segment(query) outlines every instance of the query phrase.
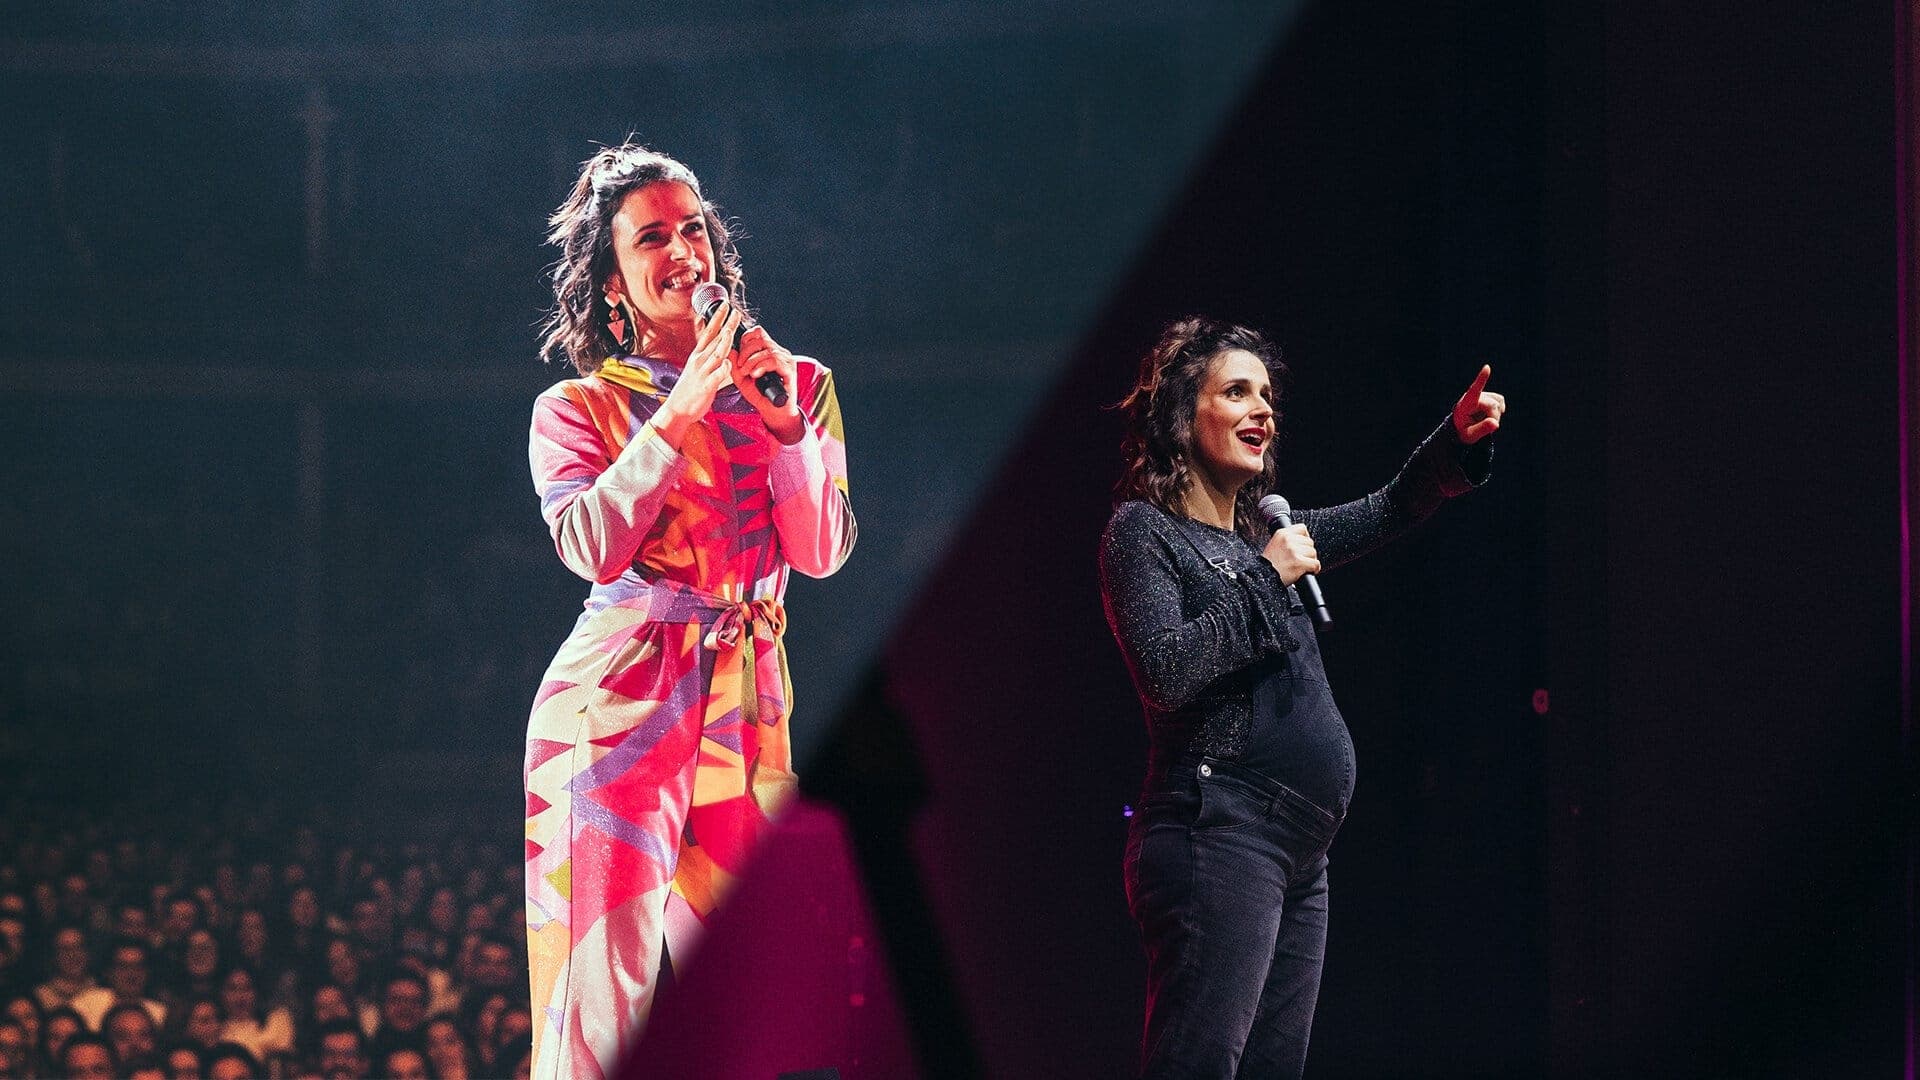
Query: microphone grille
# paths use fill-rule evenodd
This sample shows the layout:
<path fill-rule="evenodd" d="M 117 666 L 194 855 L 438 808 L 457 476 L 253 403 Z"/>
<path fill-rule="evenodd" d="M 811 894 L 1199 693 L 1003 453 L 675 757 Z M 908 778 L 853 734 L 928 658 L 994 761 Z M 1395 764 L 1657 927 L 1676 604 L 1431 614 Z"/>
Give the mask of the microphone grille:
<path fill-rule="evenodd" d="M 1277 524 L 1280 518 L 1290 516 L 1291 510 L 1290 504 L 1283 496 L 1276 494 L 1270 494 L 1259 500 L 1258 507 L 1269 523 Z"/>
<path fill-rule="evenodd" d="M 729 296 L 727 287 L 716 281 L 706 281 L 696 287 L 690 300 L 696 312 L 702 320 L 708 319 Z"/>

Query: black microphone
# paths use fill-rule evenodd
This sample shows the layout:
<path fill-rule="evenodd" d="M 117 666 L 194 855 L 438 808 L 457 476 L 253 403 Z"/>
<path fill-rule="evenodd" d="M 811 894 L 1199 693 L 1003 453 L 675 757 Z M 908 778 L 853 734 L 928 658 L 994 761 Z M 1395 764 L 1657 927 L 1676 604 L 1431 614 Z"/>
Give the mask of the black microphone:
<path fill-rule="evenodd" d="M 1315 575 L 1309 573 L 1302 576 L 1294 583 L 1304 598 L 1316 628 L 1322 630 L 1329 628 L 1332 622 L 1331 614 Z M 1284 497 L 1276 494 L 1270 494 L 1259 500 L 1258 507 L 1270 525 L 1277 531 L 1291 526 L 1290 505 Z"/>
<path fill-rule="evenodd" d="M 692 295 L 692 303 L 697 315 L 703 323 L 711 321 L 722 304 L 730 299 L 727 287 L 713 280 L 698 285 Z M 756 378 L 755 385 L 775 407 L 784 407 L 788 399 L 788 393 L 783 379 L 778 371 L 767 371 Z M 736 350 L 744 333 L 755 324 L 744 321 L 735 333 L 733 345 Z"/>

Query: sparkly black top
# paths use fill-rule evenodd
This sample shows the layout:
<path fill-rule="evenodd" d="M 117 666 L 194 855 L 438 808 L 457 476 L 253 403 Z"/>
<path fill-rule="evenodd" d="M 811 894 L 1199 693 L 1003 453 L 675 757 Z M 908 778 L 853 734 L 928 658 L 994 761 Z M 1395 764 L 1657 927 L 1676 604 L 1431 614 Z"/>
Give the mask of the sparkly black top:
<path fill-rule="evenodd" d="M 1203 755 L 1235 761 L 1259 735 L 1253 713 L 1254 688 L 1266 674 L 1295 655 L 1303 674 L 1325 685 L 1317 648 L 1303 648 L 1302 635 L 1312 635 L 1294 593 L 1256 547 L 1235 533 L 1166 512 L 1141 500 L 1118 505 L 1103 535 L 1100 552 L 1102 588 L 1108 622 L 1125 656 L 1146 715 L 1150 745 L 1146 790 L 1162 789 L 1170 769 L 1184 758 Z M 1485 483 L 1490 467 L 1491 437 L 1469 447 L 1459 442 L 1449 421 L 1429 435 L 1388 485 L 1358 500 L 1294 515 L 1313 537 L 1322 566 L 1330 570 L 1382 546 L 1432 514 L 1443 501 Z"/>

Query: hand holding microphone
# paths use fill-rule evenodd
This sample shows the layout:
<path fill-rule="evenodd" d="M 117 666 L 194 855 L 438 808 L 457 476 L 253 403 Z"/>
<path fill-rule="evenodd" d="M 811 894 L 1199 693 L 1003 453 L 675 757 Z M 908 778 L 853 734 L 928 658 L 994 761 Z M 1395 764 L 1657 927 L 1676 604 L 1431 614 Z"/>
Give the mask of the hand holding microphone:
<path fill-rule="evenodd" d="M 1284 581 L 1295 585 L 1301 594 L 1317 629 L 1324 630 L 1330 627 L 1333 620 L 1315 575 L 1322 568 L 1314 544 L 1304 525 L 1294 525 L 1290 518 L 1290 506 L 1284 497 L 1271 493 L 1259 501 L 1259 509 L 1276 532 L 1262 553 L 1275 567 Z"/>
<path fill-rule="evenodd" d="M 783 352 L 757 324 L 745 321 L 734 334 L 733 346 L 743 364 L 768 350 Z M 691 298 L 696 315 L 703 324 L 710 322 L 729 297 L 727 287 L 713 280 L 696 286 Z M 788 400 L 787 383 L 779 367 L 763 371 L 753 379 L 753 384 L 775 408 L 784 408 Z M 748 335 L 756 330 L 758 341 L 749 343 Z M 782 357 L 770 357 L 777 365 Z M 759 344 L 759 348 L 751 348 L 751 344 Z"/>
<path fill-rule="evenodd" d="M 695 343 L 678 379 L 651 421 L 669 445 L 677 449 L 682 445 L 687 431 L 708 413 L 719 390 L 732 380 L 728 357 L 731 353 L 730 338 L 737 330 L 740 314 L 734 311 L 699 327 Z"/>

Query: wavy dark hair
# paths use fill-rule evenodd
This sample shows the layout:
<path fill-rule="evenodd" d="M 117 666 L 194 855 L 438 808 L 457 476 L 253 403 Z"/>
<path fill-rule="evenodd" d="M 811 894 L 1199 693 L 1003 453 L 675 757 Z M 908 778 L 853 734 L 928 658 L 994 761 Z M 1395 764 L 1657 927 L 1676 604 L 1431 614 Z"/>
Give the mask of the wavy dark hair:
<path fill-rule="evenodd" d="M 1171 514 L 1185 516 L 1184 497 L 1191 482 L 1193 426 L 1200 393 L 1219 355 L 1230 350 L 1244 350 L 1262 360 L 1274 389 L 1276 429 L 1280 418 L 1277 401 L 1288 372 L 1277 347 L 1253 329 L 1196 316 L 1180 319 L 1167 326 L 1152 349 L 1143 357 L 1135 386 L 1117 406 L 1128 414 L 1128 433 L 1123 444 L 1124 472 L 1115 489 L 1116 500 L 1142 499 Z M 1245 484 L 1235 496 L 1234 530 L 1257 547 L 1265 543 L 1269 532 L 1257 507 L 1259 499 L 1274 489 L 1277 473 L 1273 444 L 1269 443 L 1261 475 Z"/>
<path fill-rule="evenodd" d="M 675 181 L 686 184 L 700 201 L 705 227 L 715 254 L 715 278 L 728 289 L 734 305 L 746 310 L 745 278 L 731 231 L 718 208 L 706 199 L 693 172 L 680 161 L 630 141 L 600 151 L 583 163 L 581 174 L 564 202 L 552 213 L 547 241 L 562 252 L 551 268 L 555 304 L 542 324 L 542 357 L 549 362 L 565 359 L 582 375 L 592 374 L 604 359 L 622 351 L 607 327 L 611 313 L 604 296 L 605 281 L 617 268 L 610 222 L 629 192 L 659 181 Z"/>

